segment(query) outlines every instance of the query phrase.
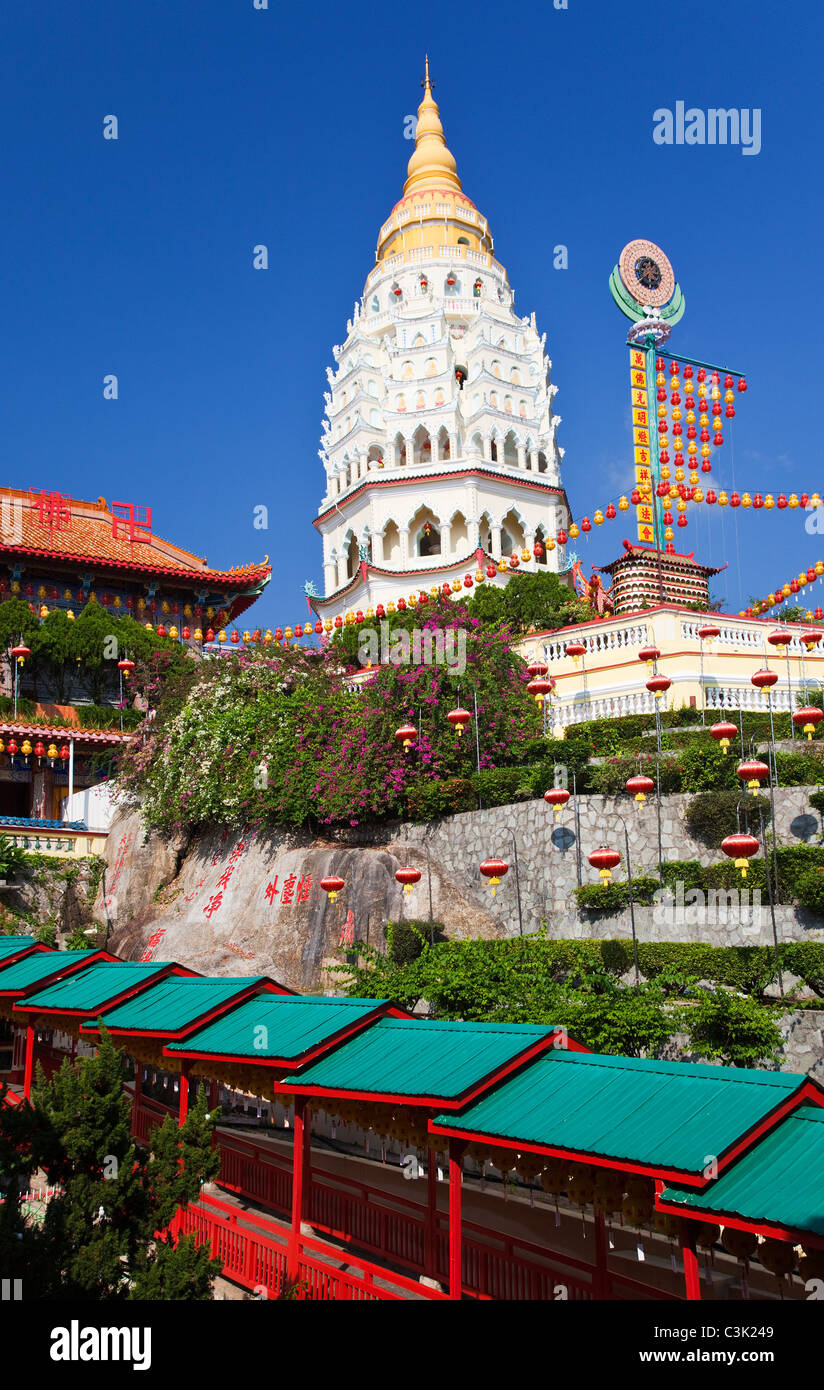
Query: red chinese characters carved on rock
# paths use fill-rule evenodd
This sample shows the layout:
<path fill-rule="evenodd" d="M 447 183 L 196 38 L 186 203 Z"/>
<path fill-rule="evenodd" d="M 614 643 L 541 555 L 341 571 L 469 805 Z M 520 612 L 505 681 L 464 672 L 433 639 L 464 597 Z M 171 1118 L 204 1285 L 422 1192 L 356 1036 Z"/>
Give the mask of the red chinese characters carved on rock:
<path fill-rule="evenodd" d="M 72 516 L 69 498 L 57 492 L 41 490 L 30 492 L 32 513 L 38 513 L 39 525 L 48 526 L 50 531 L 71 529 L 71 520 Z"/>
<path fill-rule="evenodd" d="M 268 883 L 264 891 L 266 899 L 273 905 L 275 897 L 281 895 L 281 905 L 290 905 L 294 902 L 300 903 L 309 901 L 312 887 L 312 874 L 303 875 L 299 879 L 295 873 L 290 873 L 284 881 L 282 889 L 277 887 L 279 875 L 275 875 L 272 881 Z"/>
<path fill-rule="evenodd" d="M 204 914 L 211 919 L 212 915 L 219 910 L 222 903 L 223 892 L 228 886 L 233 873 L 244 853 L 247 847 L 245 841 L 241 839 L 232 851 L 228 865 L 216 883 L 217 893 L 211 896 L 208 903 L 203 909 Z"/>
<path fill-rule="evenodd" d="M 354 944 L 354 918 L 352 909 L 349 909 L 346 920 L 341 929 L 338 945 L 342 946 Z"/>
<path fill-rule="evenodd" d="M 156 950 L 166 932 L 166 928 L 160 928 L 150 936 L 143 954 L 140 958 L 141 962 L 146 962 L 151 961 Z"/>
<path fill-rule="evenodd" d="M 112 502 L 112 536 L 116 540 L 122 532 L 131 543 L 151 544 L 151 508 L 132 503 Z"/>

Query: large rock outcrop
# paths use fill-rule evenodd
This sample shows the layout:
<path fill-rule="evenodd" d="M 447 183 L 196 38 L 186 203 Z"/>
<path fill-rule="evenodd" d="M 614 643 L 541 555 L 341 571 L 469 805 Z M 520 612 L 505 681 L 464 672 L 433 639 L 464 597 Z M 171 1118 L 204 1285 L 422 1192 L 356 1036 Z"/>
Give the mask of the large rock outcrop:
<path fill-rule="evenodd" d="M 419 847 L 394 842 L 389 828 L 385 846 L 343 844 L 276 829 L 242 834 L 221 830 L 172 841 L 146 830 L 138 810 L 123 808 L 117 814 L 107 842 L 105 878 L 94 909 L 97 920 L 109 927 L 109 946 L 128 959 L 175 960 L 205 973 L 227 975 L 269 974 L 300 993 L 337 988 L 328 966 L 342 964 L 346 942 L 358 938 L 382 948 L 386 920 L 429 916 L 426 856 Z M 432 913 L 452 937 L 500 937 L 508 932 L 474 901 L 441 864 L 432 863 Z M 419 867 L 423 874 L 411 900 L 406 899 L 393 874 L 404 863 Z M 318 884 L 329 874 L 343 878 L 346 886 L 333 904 Z"/>

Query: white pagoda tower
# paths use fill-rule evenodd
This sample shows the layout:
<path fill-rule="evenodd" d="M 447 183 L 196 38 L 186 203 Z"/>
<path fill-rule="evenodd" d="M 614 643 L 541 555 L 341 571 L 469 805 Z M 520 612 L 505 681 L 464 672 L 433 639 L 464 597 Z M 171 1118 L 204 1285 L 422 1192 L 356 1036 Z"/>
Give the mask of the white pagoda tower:
<path fill-rule="evenodd" d="M 464 193 L 431 90 L 427 58 L 424 96 L 418 111 L 416 139 L 403 194 L 380 231 L 375 263 L 348 327 L 344 345 L 333 349 L 337 369 L 327 369 L 329 383 L 320 454 L 326 473 L 326 491 L 315 522 L 323 538 L 324 596 L 311 599 L 321 619 L 343 617 L 438 587 L 464 588 L 464 578 L 496 564 L 495 583 L 506 583 L 513 569 L 566 568 L 563 551 L 544 543 L 571 520 L 559 469 L 563 452 L 557 445 L 550 363 L 533 317 L 519 318 L 505 268 L 495 259 L 487 220 Z"/>

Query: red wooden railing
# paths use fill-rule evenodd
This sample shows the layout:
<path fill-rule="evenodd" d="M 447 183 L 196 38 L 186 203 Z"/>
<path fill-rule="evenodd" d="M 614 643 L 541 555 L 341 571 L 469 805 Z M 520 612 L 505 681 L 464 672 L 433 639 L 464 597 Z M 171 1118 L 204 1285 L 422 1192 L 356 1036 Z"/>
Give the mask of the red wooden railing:
<path fill-rule="evenodd" d="M 200 1242 L 208 1243 L 212 1256 L 222 1260 L 225 1276 L 243 1286 L 259 1292 L 265 1289 L 267 1297 L 276 1297 L 287 1288 L 287 1234 L 254 1214 L 242 1212 L 205 1194 L 197 1203 L 180 1210 L 174 1227 L 183 1234 L 194 1233 Z M 342 1257 L 341 1251 L 313 1238 L 300 1236 L 298 1242 L 298 1274 L 295 1295 L 298 1299 L 366 1301 L 403 1300 L 411 1297 L 438 1300 L 447 1296 L 363 1259 L 351 1260 L 347 1253 L 347 1269 L 337 1267 Z"/>
<path fill-rule="evenodd" d="M 352 1248 L 395 1262 L 417 1273 L 423 1269 L 426 1213 L 424 1204 L 313 1165 L 306 1220 L 316 1229 Z M 462 1224 L 462 1289 L 471 1297 L 495 1300 L 591 1300 L 596 1279 L 595 1266 L 571 1256 L 553 1253 L 541 1246 L 464 1220 Z M 218 1184 L 241 1197 L 288 1217 L 291 1211 L 292 1158 L 238 1135 L 217 1131 L 221 1160 Z M 605 1296 L 616 1299 L 677 1300 L 677 1296 L 610 1270 Z M 434 1276 L 446 1285 L 448 1276 L 448 1215 L 437 1211 L 434 1220 Z M 163 1104 L 143 1098 L 133 1126 L 136 1135 L 144 1139 L 169 1111 Z M 261 1240 L 279 1241 L 277 1228 L 257 1217 Z M 234 1246 L 228 1248 L 227 1275 L 234 1266 Z M 243 1237 L 244 1258 L 255 1259 L 246 1249 L 251 1236 Z M 329 1272 L 324 1264 L 320 1285 Z M 253 1221 L 245 1212 L 242 1221 Z M 303 1237 L 308 1251 L 312 1243 Z"/>

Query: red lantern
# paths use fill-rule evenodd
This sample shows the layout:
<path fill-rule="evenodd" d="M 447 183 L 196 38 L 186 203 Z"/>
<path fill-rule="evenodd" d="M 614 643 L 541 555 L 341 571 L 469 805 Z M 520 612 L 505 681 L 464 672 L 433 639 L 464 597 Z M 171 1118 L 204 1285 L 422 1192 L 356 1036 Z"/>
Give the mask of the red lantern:
<path fill-rule="evenodd" d="M 641 495 L 639 490 L 636 487 L 632 492 L 630 498 L 632 505 L 636 506 L 640 505 L 641 499 Z"/>
<path fill-rule="evenodd" d="M 775 685 L 778 680 L 778 674 L 766 668 L 762 668 L 755 672 L 751 678 L 751 683 L 758 689 L 767 689 Z"/>
<path fill-rule="evenodd" d="M 407 608 L 407 604 L 405 598 L 399 598 L 397 604 L 397 609 L 401 612 L 405 612 Z"/>
<path fill-rule="evenodd" d="M 166 628 L 162 623 L 157 626 L 157 635 L 162 638 L 166 636 Z"/>
<path fill-rule="evenodd" d="M 343 626 L 343 619 L 341 615 L 337 615 L 334 620 L 334 628 L 340 630 Z"/>
<path fill-rule="evenodd" d="M 722 851 L 735 862 L 735 867 L 741 869 L 742 877 L 746 878 L 748 867 L 748 861 L 759 851 L 759 842 L 755 837 L 747 833 L 739 832 L 728 836 L 722 841 L 721 846 Z"/>
<path fill-rule="evenodd" d="M 324 630 L 323 624 L 321 620 L 317 620 L 314 626 L 314 631 L 316 635 L 321 636 Z"/>
<path fill-rule="evenodd" d="M 716 492 L 711 488 L 706 492 L 705 500 L 707 504 L 712 505 L 716 503 L 717 499 Z"/>
<path fill-rule="evenodd" d="M 767 640 L 769 644 L 777 648 L 782 648 L 787 646 L 792 642 L 793 633 L 788 630 L 776 630 L 768 634 Z"/>
<path fill-rule="evenodd" d="M 339 892 L 345 887 L 345 883 L 343 879 L 333 875 L 320 879 L 320 888 L 327 893 L 330 902 L 334 902 Z"/>
<path fill-rule="evenodd" d="M 564 806 L 566 805 L 570 798 L 570 792 L 566 789 L 558 787 L 550 789 L 544 793 L 544 800 L 553 808 L 555 819 L 558 819 Z"/>
<path fill-rule="evenodd" d="M 527 665 L 527 671 L 531 678 L 546 675 L 548 671 L 548 667 L 547 663 L 536 660 Z"/>
<path fill-rule="evenodd" d="M 585 516 L 582 520 L 580 528 L 582 532 L 587 533 L 591 531 L 592 525 L 588 517 Z"/>
<path fill-rule="evenodd" d="M 605 515 L 607 519 L 614 519 L 616 516 L 616 509 L 613 503 L 609 502 L 605 510 Z"/>
<path fill-rule="evenodd" d="M 233 644 L 237 644 L 240 640 L 240 634 L 236 629 L 231 632 L 230 636 L 230 640 Z"/>
<path fill-rule="evenodd" d="M 540 542 L 536 542 L 533 548 L 533 554 L 536 559 L 539 559 L 544 553 L 544 548 Z"/>
<path fill-rule="evenodd" d="M 417 739 L 417 730 L 412 724 L 404 724 L 397 729 L 395 733 L 396 740 L 402 743 L 404 752 L 407 752 L 412 745 Z"/>
<path fill-rule="evenodd" d="M 785 509 L 788 504 L 786 496 L 784 494 L 780 494 L 777 499 L 776 505 L 780 509 Z"/>
<path fill-rule="evenodd" d="M 470 712 L 460 707 L 457 707 L 448 712 L 447 718 L 455 730 L 457 736 L 461 737 L 471 718 Z"/>
<path fill-rule="evenodd" d="M 565 644 L 565 655 L 572 657 L 576 668 L 580 659 L 586 653 L 586 646 L 579 640 L 574 640 Z"/>
<path fill-rule="evenodd" d="M 183 641 L 187 641 L 190 640 L 191 632 L 188 626 L 184 626 L 181 631 L 181 636 Z"/>
<path fill-rule="evenodd" d="M 722 721 L 712 726 L 710 730 L 711 735 L 721 746 L 725 755 L 729 747 L 730 743 L 737 735 L 738 731 L 735 725 L 726 721 Z"/>
<path fill-rule="evenodd" d="M 7 745 L 7 751 L 10 757 L 14 757 L 18 752 L 18 746 L 14 738 L 12 736 Z"/>
<path fill-rule="evenodd" d="M 117 662 L 118 668 L 121 672 L 125 680 L 129 679 L 132 671 L 135 669 L 135 663 L 126 657 Z"/>
<path fill-rule="evenodd" d="M 566 531 L 562 528 L 558 531 L 556 539 L 559 546 L 566 546 L 568 538 Z"/>
<path fill-rule="evenodd" d="M 70 756 L 70 750 L 69 745 L 65 744 L 60 747 L 60 753 L 59 753 L 61 761 L 67 761 Z"/>
<path fill-rule="evenodd" d="M 295 625 L 294 634 L 295 638 L 299 638 L 303 636 L 303 632 L 304 630 L 302 625 L 299 623 Z M 308 633 L 308 624 L 307 626 L 307 635 Z M 234 634 L 232 639 L 234 641 Z"/>
<path fill-rule="evenodd" d="M 704 624 L 698 630 L 699 639 L 703 641 L 710 641 L 719 636 L 720 636 L 720 628 L 713 624 Z"/>
<path fill-rule="evenodd" d="M 405 867 L 397 870 L 394 875 L 397 882 L 403 886 L 406 896 L 411 896 L 412 888 L 421 878 L 421 871 L 413 867 Z"/>
<path fill-rule="evenodd" d="M 823 635 L 821 631 L 813 629 L 809 629 L 801 634 L 801 640 L 809 653 L 821 640 Z"/>
<path fill-rule="evenodd" d="M 758 759 L 749 759 L 740 763 L 736 771 L 738 777 L 742 782 L 746 782 L 747 787 L 755 794 L 765 780 L 769 779 L 769 767 Z"/>
<path fill-rule="evenodd" d="M 807 734 L 808 740 L 812 740 L 817 725 L 821 720 L 824 714 L 820 708 L 809 706 L 800 708 L 793 713 L 792 719 L 795 726 Z"/>
<path fill-rule="evenodd" d="M 489 881 L 493 897 L 495 896 L 497 887 L 502 879 L 508 871 L 508 865 L 505 861 L 495 858 L 491 858 L 486 860 L 479 866 L 481 874 L 485 876 Z"/>
<path fill-rule="evenodd" d="M 376 615 L 379 620 L 382 620 L 386 616 L 386 612 L 385 608 L 383 604 L 378 604 L 376 607 Z M 318 630 L 316 624 L 316 631 Z"/>
<path fill-rule="evenodd" d="M 605 886 L 612 881 L 612 870 L 620 863 L 620 856 L 619 852 L 606 846 L 602 846 L 588 855 L 588 860 L 591 866 L 597 869 L 602 881 L 602 886 Z"/>
<path fill-rule="evenodd" d="M 741 378 L 738 383 L 738 387 L 737 388 L 740 393 L 746 392 L 747 388 L 747 383 L 745 379 Z"/>
<path fill-rule="evenodd" d="M 275 631 L 274 636 L 276 641 L 279 642 L 283 639 L 284 635 L 284 630 L 278 627 Z"/>
<path fill-rule="evenodd" d="M 654 696 L 656 700 L 661 700 L 671 686 L 671 680 L 664 675 L 658 674 L 650 677 L 646 683 L 646 687 Z"/>
<path fill-rule="evenodd" d="M 661 652 L 655 645 L 649 645 L 639 650 L 638 656 L 640 660 L 645 661 L 648 665 L 652 666 L 655 661 L 661 656 Z"/>
<path fill-rule="evenodd" d="M 39 739 L 35 745 L 34 752 L 37 757 L 40 758 L 44 757 L 46 753 L 46 749 L 44 743 Z"/>
<path fill-rule="evenodd" d="M 213 628 L 208 628 L 205 635 L 205 639 L 207 643 L 213 642 L 215 638 L 215 634 Z"/>
<path fill-rule="evenodd" d="M 470 589 L 473 585 L 473 581 L 472 576 L 467 574 L 464 578 L 463 582 L 465 587 Z"/>
<path fill-rule="evenodd" d="M 18 664 L 22 666 L 25 660 L 31 655 L 31 650 L 22 642 L 11 649 L 11 655 L 17 659 Z"/>
<path fill-rule="evenodd" d="M 645 775 L 641 774 L 637 774 L 630 777 L 625 784 L 626 790 L 639 804 L 646 800 L 646 796 L 654 790 L 654 783 L 652 779 Z"/>
<path fill-rule="evenodd" d="M 542 705 L 546 697 L 552 690 L 555 684 L 554 680 L 544 677 L 537 677 L 528 683 L 527 688 L 528 693 L 533 696 L 539 706 Z"/>

